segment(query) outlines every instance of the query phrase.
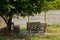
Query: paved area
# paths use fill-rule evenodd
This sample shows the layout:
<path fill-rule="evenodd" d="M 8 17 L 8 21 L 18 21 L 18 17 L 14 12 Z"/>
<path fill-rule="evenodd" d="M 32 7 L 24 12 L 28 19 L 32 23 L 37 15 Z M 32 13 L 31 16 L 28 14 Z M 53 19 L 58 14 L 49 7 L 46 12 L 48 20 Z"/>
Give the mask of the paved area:
<path fill-rule="evenodd" d="M 20 34 L 29 35 L 29 31 L 25 30 L 20 30 Z M 44 34 L 46 34 L 42 31 L 40 31 L 37 33 L 34 31 L 33 30 L 31 34 L 33 35 Z"/>
<path fill-rule="evenodd" d="M 20 34 L 26 34 L 24 35 L 28 34 L 28 31 L 27 30 L 20 30 Z"/>

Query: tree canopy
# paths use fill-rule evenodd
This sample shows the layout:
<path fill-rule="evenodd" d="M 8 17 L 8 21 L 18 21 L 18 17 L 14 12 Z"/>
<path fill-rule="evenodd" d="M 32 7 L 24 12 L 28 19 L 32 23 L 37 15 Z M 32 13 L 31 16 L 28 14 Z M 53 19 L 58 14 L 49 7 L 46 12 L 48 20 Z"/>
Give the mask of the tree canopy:
<path fill-rule="evenodd" d="M 60 9 L 60 0 L 0 0 L 0 15 L 5 21 L 9 28 L 10 30 L 11 28 L 12 16 L 16 14 L 23 16 L 28 16 L 39 13 L 42 11 L 50 10 L 59 9 Z"/>
<path fill-rule="evenodd" d="M 0 17 L 2 15 L 10 17 L 9 16 L 19 13 L 17 14 L 20 14 L 22 16 L 31 15 L 39 13 L 42 11 L 46 10 L 59 9 L 60 9 L 60 0 L 0 0 Z"/>
<path fill-rule="evenodd" d="M 28 16 L 39 13 L 42 11 L 44 2 L 46 0 L 0 0 L 0 15 L 5 21 L 7 25 L 8 31 L 10 34 L 11 30 L 11 26 L 12 20 L 12 16 L 16 14 L 23 16 Z"/>
<path fill-rule="evenodd" d="M 5 1 L 1 0 L 0 1 L 0 13 L 1 11 L 0 15 L 10 16 L 17 13 L 20 13 L 21 16 L 30 15 L 36 14 L 41 12 L 43 7 L 42 7 L 44 3 L 44 0 L 3 0 Z"/>
<path fill-rule="evenodd" d="M 46 5 L 45 9 L 49 10 L 53 10 L 60 9 L 60 0 L 53 0 L 51 1 L 45 1 L 45 5 Z"/>

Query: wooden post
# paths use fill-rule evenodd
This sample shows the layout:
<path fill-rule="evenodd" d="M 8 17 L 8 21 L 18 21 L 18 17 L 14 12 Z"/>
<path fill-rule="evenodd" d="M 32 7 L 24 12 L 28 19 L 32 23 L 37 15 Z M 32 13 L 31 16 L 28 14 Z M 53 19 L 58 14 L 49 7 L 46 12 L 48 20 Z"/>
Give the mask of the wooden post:
<path fill-rule="evenodd" d="M 29 31 L 29 32 L 31 36 L 31 27 Z M 28 23 L 29 25 L 29 14 L 28 16 Z M 30 26 L 28 26 L 28 27 L 29 27 Z"/>
<path fill-rule="evenodd" d="M 29 15 L 28 17 L 28 24 L 29 22 Z"/>
<path fill-rule="evenodd" d="M 46 16 L 46 10 L 45 13 L 45 23 L 44 32 L 47 33 L 47 27 Z"/>

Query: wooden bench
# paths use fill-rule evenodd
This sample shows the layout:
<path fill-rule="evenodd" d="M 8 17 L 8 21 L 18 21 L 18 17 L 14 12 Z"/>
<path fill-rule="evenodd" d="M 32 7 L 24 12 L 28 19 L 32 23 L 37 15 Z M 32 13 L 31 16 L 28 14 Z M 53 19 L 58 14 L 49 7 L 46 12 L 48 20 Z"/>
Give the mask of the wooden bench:
<path fill-rule="evenodd" d="M 33 31 L 38 32 L 43 31 L 41 32 L 46 32 L 46 23 L 34 22 L 28 22 L 27 25 L 27 29 L 29 32 L 30 33 Z"/>
<path fill-rule="evenodd" d="M 32 31 L 39 32 L 40 28 L 40 22 L 28 22 L 27 25 L 27 29 L 31 34 Z"/>
<path fill-rule="evenodd" d="M 43 30 L 44 34 L 47 30 L 47 24 L 45 23 L 40 23 L 41 29 L 42 32 Z"/>

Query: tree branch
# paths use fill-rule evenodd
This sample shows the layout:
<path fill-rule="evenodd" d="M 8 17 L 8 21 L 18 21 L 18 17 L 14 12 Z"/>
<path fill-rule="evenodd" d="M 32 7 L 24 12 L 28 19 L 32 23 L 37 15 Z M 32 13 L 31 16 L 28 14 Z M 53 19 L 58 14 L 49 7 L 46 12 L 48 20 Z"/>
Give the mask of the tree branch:
<path fill-rule="evenodd" d="M 0 16 L 2 17 L 6 24 L 7 24 L 7 22 L 5 18 L 5 16 L 4 18 L 1 14 Z"/>

